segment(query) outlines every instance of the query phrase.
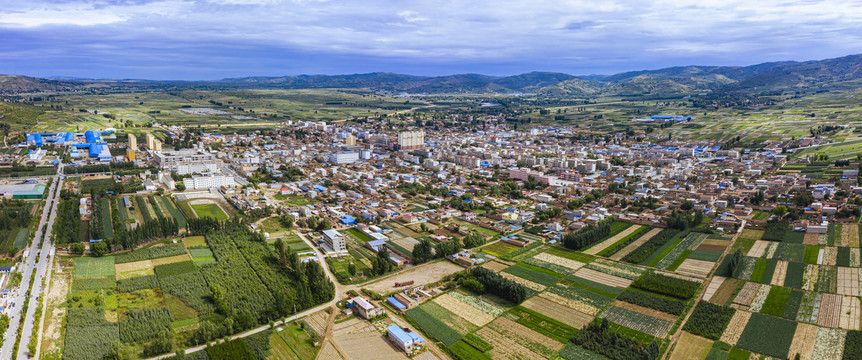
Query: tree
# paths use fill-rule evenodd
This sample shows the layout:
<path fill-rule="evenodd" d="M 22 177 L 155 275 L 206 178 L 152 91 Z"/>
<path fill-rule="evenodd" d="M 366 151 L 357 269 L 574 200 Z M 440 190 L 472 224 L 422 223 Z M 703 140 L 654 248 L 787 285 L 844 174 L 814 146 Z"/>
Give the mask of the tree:
<path fill-rule="evenodd" d="M 680 205 L 680 209 L 686 211 L 693 209 L 694 204 L 690 201 L 685 201 Z"/>
<path fill-rule="evenodd" d="M 788 212 L 788 208 L 784 205 L 777 205 L 772 211 L 772 213 L 780 218 L 783 218 Z"/>
<path fill-rule="evenodd" d="M 357 272 L 356 264 L 351 261 L 348 265 L 348 272 L 351 276 L 355 276 Z"/>
<path fill-rule="evenodd" d="M 100 257 L 105 255 L 108 251 L 108 246 L 106 242 L 104 241 L 98 241 L 94 243 L 93 243 L 91 247 L 91 251 L 93 255 L 93 256 Z"/>
<path fill-rule="evenodd" d="M 422 239 L 419 243 L 415 245 L 412 254 L 414 263 L 418 264 L 426 262 L 433 258 L 433 245 L 430 240 L 426 239 Z"/>
<path fill-rule="evenodd" d="M 70 245 L 70 252 L 78 254 L 83 254 L 85 250 L 85 245 L 77 242 Z"/>
<path fill-rule="evenodd" d="M 378 249 L 376 258 L 373 263 L 373 267 L 372 271 L 377 275 L 381 275 L 386 273 L 390 271 L 393 265 L 390 260 L 390 257 L 388 249 L 385 245 L 381 245 Z"/>
<path fill-rule="evenodd" d="M 186 189 L 185 185 L 181 182 L 177 182 L 175 185 L 176 190 L 179 191 L 185 191 Z"/>

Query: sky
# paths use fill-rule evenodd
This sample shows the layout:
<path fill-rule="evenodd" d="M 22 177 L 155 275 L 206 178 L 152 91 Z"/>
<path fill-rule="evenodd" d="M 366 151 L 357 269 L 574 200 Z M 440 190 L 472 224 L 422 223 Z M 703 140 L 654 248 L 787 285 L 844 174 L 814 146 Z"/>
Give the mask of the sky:
<path fill-rule="evenodd" d="M 0 0 L 0 73 L 47 77 L 126 78 L 176 80 L 211 80 L 234 77 L 388 72 L 431 76 L 464 73 L 510 75 L 533 71 L 553 71 L 577 75 L 602 74 L 685 65 L 749 65 L 769 61 L 826 59 L 862 52 L 862 1 L 686 0 L 531 0 L 527 1 L 355 0 Z"/>

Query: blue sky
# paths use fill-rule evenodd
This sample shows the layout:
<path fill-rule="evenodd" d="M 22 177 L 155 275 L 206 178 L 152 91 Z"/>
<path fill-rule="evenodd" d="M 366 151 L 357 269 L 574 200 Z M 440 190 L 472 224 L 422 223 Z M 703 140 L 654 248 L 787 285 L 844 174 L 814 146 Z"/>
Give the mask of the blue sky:
<path fill-rule="evenodd" d="M 691 0 L 679 1 L 618 0 L 443 1 L 317 0 L 0 0 L 0 73 L 45 76 L 206 80 L 230 77 L 360 73 L 378 71 L 425 75 L 439 75 L 471 72 L 493 75 L 507 75 L 533 71 L 555 71 L 578 75 L 603 74 L 680 65 L 749 65 L 767 61 L 824 59 L 862 52 L 862 1 Z"/>

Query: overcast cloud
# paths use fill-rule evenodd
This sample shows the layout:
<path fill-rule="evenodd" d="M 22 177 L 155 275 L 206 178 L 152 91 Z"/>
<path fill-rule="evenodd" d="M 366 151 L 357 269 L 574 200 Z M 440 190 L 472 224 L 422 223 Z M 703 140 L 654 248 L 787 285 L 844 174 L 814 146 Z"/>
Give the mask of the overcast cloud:
<path fill-rule="evenodd" d="M 255 75 L 337 74 L 379 71 L 427 75 L 473 72 L 494 75 L 506 75 L 538 70 L 575 74 L 608 73 L 682 65 L 748 65 L 767 61 L 824 59 L 862 52 L 862 4 L 858 1 L 825 1 L 717 0 L 679 1 L 609 0 L 555 1 L 536 0 L 516 2 L 499 1 L 263 0 L 116 0 L 94 1 L 70 0 L 0 0 L 0 72 L 28 75 L 166 79 L 214 79 Z"/>

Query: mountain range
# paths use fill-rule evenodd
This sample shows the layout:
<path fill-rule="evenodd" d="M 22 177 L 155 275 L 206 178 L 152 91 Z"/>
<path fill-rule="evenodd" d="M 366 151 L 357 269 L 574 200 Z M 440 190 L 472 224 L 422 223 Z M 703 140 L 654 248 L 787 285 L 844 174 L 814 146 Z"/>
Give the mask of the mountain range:
<path fill-rule="evenodd" d="M 708 92 L 732 92 L 736 93 L 855 87 L 862 85 L 862 55 L 851 55 L 843 57 L 823 60 L 799 62 L 792 61 L 770 62 L 748 66 L 682 66 L 651 70 L 632 71 L 609 75 L 578 76 L 552 72 L 533 72 L 510 76 L 492 76 L 477 74 L 461 74 L 441 76 L 418 76 L 381 72 L 346 75 L 301 75 L 295 76 L 230 78 L 214 81 L 166 81 L 57 78 L 47 79 L 15 75 L 0 75 L 0 94 L 100 90 L 121 88 L 130 89 L 234 89 L 257 88 L 292 89 L 325 88 L 358 88 L 395 93 L 428 94 L 451 93 L 530 93 L 570 97 L 591 97 L 603 94 L 624 95 L 669 95 Z"/>

